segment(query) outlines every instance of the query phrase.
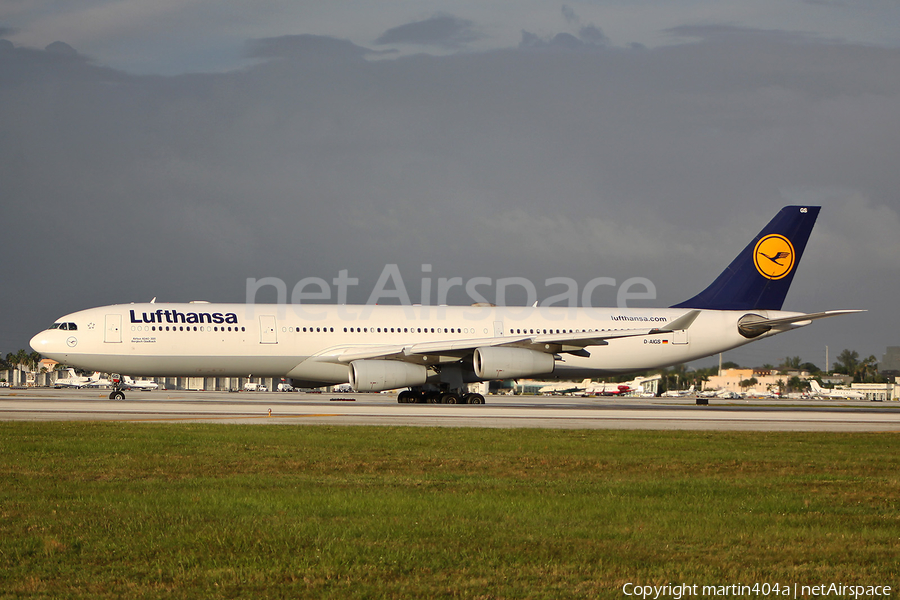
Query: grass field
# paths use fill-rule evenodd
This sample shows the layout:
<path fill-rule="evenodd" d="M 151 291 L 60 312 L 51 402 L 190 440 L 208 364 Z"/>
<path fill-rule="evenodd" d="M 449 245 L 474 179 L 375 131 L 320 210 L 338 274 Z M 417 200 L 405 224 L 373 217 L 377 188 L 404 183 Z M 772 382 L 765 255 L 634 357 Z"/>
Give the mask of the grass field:
<path fill-rule="evenodd" d="M 573 598 L 622 597 L 623 583 L 725 585 L 760 582 L 807 585 L 834 582 L 900 586 L 900 437 L 894 434 L 719 433 L 294 426 L 79 423 L 0 423 L 0 598 Z"/>

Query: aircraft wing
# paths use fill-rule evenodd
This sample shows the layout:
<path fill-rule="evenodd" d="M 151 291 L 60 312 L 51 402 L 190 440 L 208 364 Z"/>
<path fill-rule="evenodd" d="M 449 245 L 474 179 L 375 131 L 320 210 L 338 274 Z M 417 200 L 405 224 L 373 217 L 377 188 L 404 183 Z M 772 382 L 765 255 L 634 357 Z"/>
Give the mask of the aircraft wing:
<path fill-rule="evenodd" d="M 388 359 L 412 362 L 419 364 L 437 364 L 443 362 L 454 362 L 482 347 L 518 347 L 549 353 L 570 353 L 578 355 L 588 355 L 585 346 L 606 345 L 610 339 L 651 335 L 666 333 L 679 329 L 687 329 L 699 314 L 700 310 L 693 310 L 659 328 L 640 328 L 608 329 L 574 333 L 513 335 L 501 337 L 473 338 L 461 340 L 446 340 L 406 345 L 388 345 L 369 347 L 353 347 L 333 350 L 329 353 L 336 362 L 345 363 L 368 359 Z M 320 360 L 329 358 L 321 355 Z"/>

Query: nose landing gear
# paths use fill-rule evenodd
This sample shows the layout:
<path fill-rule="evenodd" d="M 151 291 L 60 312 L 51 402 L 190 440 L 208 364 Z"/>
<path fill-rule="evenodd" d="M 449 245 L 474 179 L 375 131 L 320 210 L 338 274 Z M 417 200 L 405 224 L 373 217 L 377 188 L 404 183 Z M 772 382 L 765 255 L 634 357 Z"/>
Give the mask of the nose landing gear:
<path fill-rule="evenodd" d="M 113 374 L 110 378 L 113 386 L 113 390 L 108 396 L 110 400 L 125 400 L 124 388 L 121 377 L 117 374 Z"/>

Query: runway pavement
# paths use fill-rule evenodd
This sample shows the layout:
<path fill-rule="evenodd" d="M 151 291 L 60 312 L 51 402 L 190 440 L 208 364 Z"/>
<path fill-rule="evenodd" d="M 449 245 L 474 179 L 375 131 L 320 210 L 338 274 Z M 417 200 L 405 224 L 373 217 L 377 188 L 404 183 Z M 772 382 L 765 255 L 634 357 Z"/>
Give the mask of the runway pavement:
<path fill-rule="evenodd" d="M 879 403 L 825 400 L 709 400 L 709 406 L 697 406 L 694 398 L 661 399 L 510 396 L 488 396 L 485 405 L 456 405 L 398 404 L 394 394 L 320 394 L 261 392 L 127 391 L 125 401 L 110 401 L 105 390 L 8 389 L 0 388 L 0 421 L 209 422 L 259 424 L 307 424 L 526 428 L 772 431 L 809 431 L 900 432 L 900 402 Z"/>

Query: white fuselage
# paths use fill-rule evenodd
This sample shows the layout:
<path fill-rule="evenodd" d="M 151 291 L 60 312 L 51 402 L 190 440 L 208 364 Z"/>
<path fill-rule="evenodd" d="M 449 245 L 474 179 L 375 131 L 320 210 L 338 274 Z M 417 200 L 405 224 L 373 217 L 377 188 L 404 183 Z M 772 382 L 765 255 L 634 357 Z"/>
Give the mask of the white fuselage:
<path fill-rule="evenodd" d="M 76 324 L 76 329 L 48 329 L 33 337 L 32 346 L 45 356 L 74 367 L 109 372 L 151 376 L 260 376 L 287 377 L 324 384 L 348 382 L 348 365 L 338 359 L 344 353 L 391 346 L 402 347 L 431 342 L 459 342 L 462 347 L 469 340 L 521 337 L 537 334 L 658 328 L 688 313 L 688 309 L 640 309 L 539 307 L 214 304 L 210 303 L 111 305 L 72 313 L 56 321 Z M 568 379 L 658 368 L 718 353 L 752 341 L 739 334 L 736 322 L 750 311 L 702 310 L 688 329 L 657 334 L 611 339 L 605 344 L 585 347 L 589 356 L 559 354 L 551 378 Z M 802 314 L 782 311 L 751 311 L 768 319 Z M 777 333 L 774 329 L 756 339 Z"/>

